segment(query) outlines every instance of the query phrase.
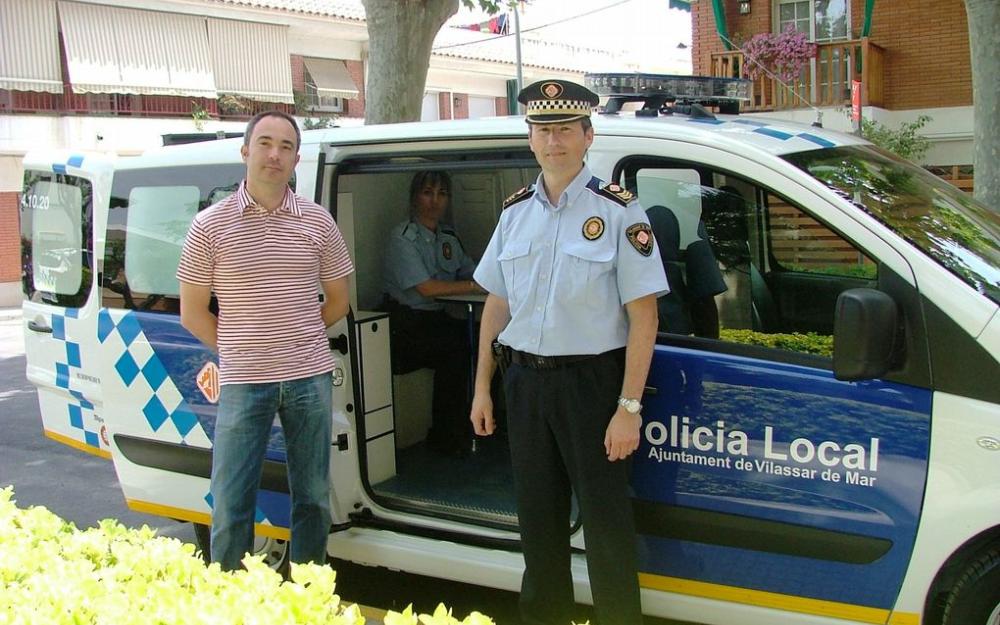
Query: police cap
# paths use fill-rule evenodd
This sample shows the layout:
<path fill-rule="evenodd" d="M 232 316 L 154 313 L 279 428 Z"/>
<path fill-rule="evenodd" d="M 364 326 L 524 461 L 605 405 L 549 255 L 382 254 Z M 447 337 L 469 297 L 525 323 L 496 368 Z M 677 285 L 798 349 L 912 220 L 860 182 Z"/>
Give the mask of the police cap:
<path fill-rule="evenodd" d="M 553 79 L 538 81 L 522 89 L 518 96 L 518 101 L 526 106 L 526 121 L 530 124 L 541 124 L 567 122 L 589 117 L 593 109 L 598 105 L 599 99 L 595 93 L 583 86 L 569 81 Z"/>

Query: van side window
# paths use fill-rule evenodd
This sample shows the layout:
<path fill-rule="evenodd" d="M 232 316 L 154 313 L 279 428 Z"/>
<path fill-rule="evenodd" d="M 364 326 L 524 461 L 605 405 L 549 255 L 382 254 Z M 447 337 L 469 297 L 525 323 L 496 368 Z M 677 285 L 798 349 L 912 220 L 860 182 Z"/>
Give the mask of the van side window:
<path fill-rule="evenodd" d="M 219 201 L 234 192 L 246 172 L 243 164 L 227 165 L 178 167 L 137 170 L 120 170 L 115 176 L 109 213 L 104 262 L 102 301 L 106 307 L 167 312 L 179 312 L 179 284 L 175 276 L 182 246 L 191 222 L 198 212 Z"/>
<path fill-rule="evenodd" d="M 876 284 L 877 265 L 857 247 L 784 198 L 742 178 L 701 165 L 644 157 L 624 166 L 622 182 L 637 193 L 654 232 L 672 292 L 658 300 L 660 332 L 832 357 L 834 305 L 842 290 Z"/>
<path fill-rule="evenodd" d="M 92 185 L 84 178 L 50 172 L 27 171 L 20 201 L 20 225 L 23 292 L 27 299 L 68 307 L 78 307 L 83 305 L 89 293 L 92 280 L 91 238 L 92 226 Z"/>

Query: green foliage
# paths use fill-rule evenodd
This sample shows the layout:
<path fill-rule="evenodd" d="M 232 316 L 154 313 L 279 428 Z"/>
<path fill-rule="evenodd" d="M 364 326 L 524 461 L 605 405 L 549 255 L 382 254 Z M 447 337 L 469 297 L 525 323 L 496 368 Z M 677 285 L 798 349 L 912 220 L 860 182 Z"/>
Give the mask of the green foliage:
<path fill-rule="evenodd" d="M 191 117 L 198 132 L 203 131 L 205 121 L 211 118 L 207 110 L 197 101 L 192 101 Z"/>
<path fill-rule="evenodd" d="M 915 121 L 902 123 L 897 130 L 872 120 L 862 118 L 861 123 L 863 136 L 877 145 L 898 155 L 903 158 L 913 161 L 920 159 L 930 147 L 930 140 L 918 133 L 932 118 L 926 115 L 920 115 Z"/>
<path fill-rule="evenodd" d="M 336 118 L 332 117 L 320 117 L 314 120 L 311 118 L 304 118 L 302 125 L 302 130 L 323 129 L 336 127 Z"/>
<path fill-rule="evenodd" d="M 128 529 L 112 520 L 102 521 L 98 527 L 81 531 L 42 507 L 18 509 L 13 499 L 13 488 L 0 489 L 0 612 L 0 623 L 62 625 L 147 625 L 181 623 L 188 625 L 242 625 L 260 623 L 291 625 L 362 625 L 366 622 L 357 606 L 344 604 L 335 593 L 335 572 L 327 566 L 292 564 L 291 581 L 285 581 L 258 557 L 246 557 L 244 571 L 223 572 L 216 563 L 206 567 L 193 546 L 171 538 L 157 537 L 151 528 Z M 494 625 L 491 619 L 475 611 L 460 622 L 441 604 L 433 615 L 416 615 L 409 607 L 402 613 L 388 612 L 383 623 L 390 625 Z"/>
<path fill-rule="evenodd" d="M 877 278 L 877 266 L 873 264 L 844 263 L 824 266 L 805 265 L 790 263 L 783 263 L 782 268 L 788 271 L 795 272 L 838 276 L 859 278 L 873 280 Z"/>
<path fill-rule="evenodd" d="M 512 6 L 516 0 L 512 0 L 505 2 L 502 0 L 462 0 L 462 4 L 466 7 L 473 10 L 479 8 L 491 14 L 495 14 L 501 10 L 501 6 Z"/>
<path fill-rule="evenodd" d="M 743 329 L 720 329 L 720 336 L 721 340 L 743 344 L 755 345 L 829 357 L 833 356 L 833 337 L 814 333 L 764 333 Z"/>
<path fill-rule="evenodd" d="M 245 97 L 233 94 L 226 94 L 218 97 L 218 106 L 221 113 L 228 115 L 248 115 L 253 107 L 252 101 Z"/>

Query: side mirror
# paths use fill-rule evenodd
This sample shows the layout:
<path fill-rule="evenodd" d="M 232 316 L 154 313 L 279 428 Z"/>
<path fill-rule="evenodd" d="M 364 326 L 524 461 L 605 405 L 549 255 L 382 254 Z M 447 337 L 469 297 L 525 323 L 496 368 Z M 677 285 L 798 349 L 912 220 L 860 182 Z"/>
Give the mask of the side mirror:
<path fill-rule="evenodd" d="M 834 376 L 839 380 L 852 381 L 878 378 L 885 374 L 893 364 L 899 339 L 898 311 L 895 301 L 887 293 L 869 288 L 856 288 L 847 290 L 840 294 L 837 300 L 834 324 L 834 345 L 833 364 Z"/>

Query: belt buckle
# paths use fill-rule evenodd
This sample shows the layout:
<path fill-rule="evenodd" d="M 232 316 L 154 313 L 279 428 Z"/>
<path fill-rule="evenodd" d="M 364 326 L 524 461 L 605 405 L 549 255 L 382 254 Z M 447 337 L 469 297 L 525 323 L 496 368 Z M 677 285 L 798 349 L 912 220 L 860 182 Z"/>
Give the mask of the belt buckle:
<path fill-rule="evenodd" d="M 553 368 L 552 363 L 549 357 L 538 355 L 532 355 L 535 363 L 535 367 L 539 369 L 549 369 Z"/>

